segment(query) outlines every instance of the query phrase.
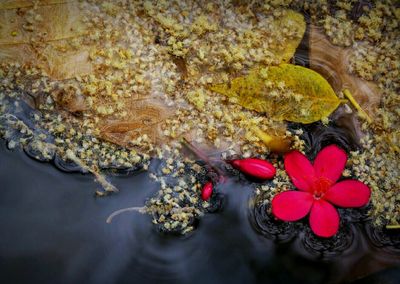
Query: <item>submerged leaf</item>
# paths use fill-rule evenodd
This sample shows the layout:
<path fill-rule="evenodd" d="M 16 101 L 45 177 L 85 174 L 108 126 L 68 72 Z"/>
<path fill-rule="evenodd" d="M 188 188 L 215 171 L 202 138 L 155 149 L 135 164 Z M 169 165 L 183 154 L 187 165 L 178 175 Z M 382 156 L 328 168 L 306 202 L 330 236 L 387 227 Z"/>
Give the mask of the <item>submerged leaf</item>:
<path fill-rule="evenodd" d="M 16 62 L 22 65 L 29 65 L 38 67 L 45 71 L 50 78 L 64 80 L 93 73 L 93 67 L 89 57 L 90 46 L 78 44 L 78 39 L 82 38 L 87 34 L 88 30 L 87 25 L 84 21 L 84 14 L 79 1 L 65 0 L 43 0 L 39 1 L 15 0 L 2 0 L 0 4 L 0 63 Z"/>
<path fill-rule="evenodd" d="M 280 64 L 282 65 L 252 70 L 249 75 L 233 79 L 229 84 L 224 84 L 214 85 L 211 89 L 216 92 L 225 95 L 230 98 L 230 101 L 238 104 L 246 108 L 260 112 L 266 113 L 276 120 L 284 120 L 303 123 L 311 123 L 327 117 L 338 107 L 341 102 L 327 81 L 315 71 L 302 67 L 289 64 Z"/>
<path fill-rule="evenodd" d="M 352 47 L 346 48 L 334 45 L 329 40 L 329 39 L 321 28 L 311 25 L 310 28 L 310 51 L 309 56 L 311 69 L 315 70 L 326 78 L 336 92 L 340 92 L 344 89 L 348 89 L 355 101 L 359 104 L 360 108 L 364 110 L 369 117 L 374 118 L 378 112 L 376 110 L 381 102 L 382 94 L 376 82 L 362 79 L 349 71 L 351 64 L 351 58 L 355 51 Z"/>

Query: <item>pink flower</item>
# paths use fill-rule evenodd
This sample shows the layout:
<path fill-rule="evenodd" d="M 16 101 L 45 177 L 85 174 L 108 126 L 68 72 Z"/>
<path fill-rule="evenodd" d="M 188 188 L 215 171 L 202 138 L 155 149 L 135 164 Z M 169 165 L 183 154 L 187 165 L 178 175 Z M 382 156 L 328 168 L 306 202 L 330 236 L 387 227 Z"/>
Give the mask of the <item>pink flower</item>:
<path fill-rule="evenodd" d="M 349 208 L 362 207 L 368 203 L 370 196 L 370 190 L 368 186 L 357 180 L 345 180 L 338 182 L 337 181 L 341 176 L 346 164 L 347 158 L 345 151 L 335 145 L 330 145 L 321 150 L 318 154 L 313 164 L 299 151 L 293 151 L 285 155 L 284 160 L 285 169 L 292 181 L 299 191 L 288 191 L 277 194 L 272 201 L 272 212 L 275 217 L 284 221 L 296 221 L 301 219 L 310 213 L 309 221 L 312 230 L 317 236 L 324 237 L 331 237 L 337 233 L 339 226 L 339 215 L 337 210 L 334 206 Z"/>

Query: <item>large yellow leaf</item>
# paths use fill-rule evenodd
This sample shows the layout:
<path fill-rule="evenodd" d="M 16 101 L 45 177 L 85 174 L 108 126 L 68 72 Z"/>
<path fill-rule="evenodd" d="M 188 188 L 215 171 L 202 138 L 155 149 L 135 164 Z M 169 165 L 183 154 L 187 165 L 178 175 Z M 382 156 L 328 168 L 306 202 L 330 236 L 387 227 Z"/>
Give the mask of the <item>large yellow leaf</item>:
<path fill-rule="evenodd" d="M 246 108 L 260 112 L 266 113 L 273 118 L 279 120 L 284 120 L 303 123 L 311 123 L 327 117 L 338 107 L 341 101 L 336 95 L 329 83 L 320 75 L 316 72 L 307 68 L 289 64 L 282 64 L 278 66 L 274 66 L 252 70 L 249 75 L 233 79 L 229 84 L 224 84 L 214 85 L 211 89 L 218 93 L 228 96 L 232 102 L 236 103 Z"/>

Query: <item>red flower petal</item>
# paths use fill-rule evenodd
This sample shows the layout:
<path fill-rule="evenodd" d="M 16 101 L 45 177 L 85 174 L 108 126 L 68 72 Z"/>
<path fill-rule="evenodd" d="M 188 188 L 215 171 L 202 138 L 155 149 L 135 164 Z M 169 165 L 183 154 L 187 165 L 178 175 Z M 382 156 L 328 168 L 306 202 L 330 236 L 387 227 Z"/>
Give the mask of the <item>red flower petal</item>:
<path fill-rule="evenodd" d="M 312 231 L 319 237 L 327 237 L 325 238 L 331 237 L 337 233 L 339 226 L 339 215 L 336 209 L 328 202 L 322 199 L 318 200 L 315 200 L 311 209 L 310 218 L 309 220 Z"/>
<path fill-rule="evenodd" d="M 300 190 L 304 191 L 308 191 L 312 189 L 312 184 L 315 179 L 315 173 L 314 168 L 310 162 L 305 155 L 298 151 L 293 151 L 285 155 L 284 161 L 285 169 L 292 181 L 295 186 Z"/>
<path fill-rule="evenodd" d="M 328 179 L 334 183 L 339 179 L 345 167 L 347 159 L 347 155 L 344 150 L 335 145 L 331 145 L 324 148 L 318 153 L 316 158 L 314 161 L 314 166 L 315 172 L 317 177 L 324 177 Z"/>
<path fill-rule="evenodd" d="M 361 182 L 356 180 L 345 180 L 335 184 L 329 189 L 324 196 L 324 199 L 338 206 L 348 208 L 357 207 L 361 207 L 367 204 L 369 200 L 371 192 L 368 186 Z"/>
<path fill-rule="evenodd" d="M 296 221 L 306 216 L 309 212 L 313 203 L 313 198 L 311 194 L 306 192 L 294 191 L 287 191 L 278 194 L 273 198 L 272 203 L 272 212 L 275 217 L 281 220 L 286 221 Z"/>

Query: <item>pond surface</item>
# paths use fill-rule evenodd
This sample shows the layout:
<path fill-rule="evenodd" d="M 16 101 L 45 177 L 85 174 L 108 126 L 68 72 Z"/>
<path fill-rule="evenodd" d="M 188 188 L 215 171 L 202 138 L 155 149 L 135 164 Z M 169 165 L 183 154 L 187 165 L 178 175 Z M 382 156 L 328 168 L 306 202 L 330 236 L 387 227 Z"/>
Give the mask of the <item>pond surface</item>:
<path fill-rule="evenodd" d="M 386 231 L 374 228 L 365 216 L 367 211 L 347 210 L 340 211 L 343 220 L 339 235 L 331 241 L 324 241 L 313 236 L 305 222 L 298 225 L 278 226 L 261 206 L 253 209 L 250 205 L 254 195 L 254 187 L 250 182 L 233 177 L 217 188 L 222 198 L 222 207 L 216 212 L 207 214 L 198 221 L 198 225 L 194 231 L 184 236 L 167 234 L 159 231 L 152 223 L 151 216 L 133 212 L 118 215 L 110 225 L 106 223 L 107 217 L 118 209 L 135 206 L 140 207 L 159 190 L 160 185 L 150 179 L 146 172 L 111 177 L 111 182 L 121 191 L 117 194 L 101 198 L 95 197 L 94 192 L 100 187 L 89 174 L 62 172 L 50 163 L 41 163 L 32 159 L 20 150 L 9 151 L 4 140 L 0 140 L 0 283 L 102 283 L 106 284 L 121 283 L 250 283 L 397 283 L 400 278 L 400 247 L 399 230 Z M 304 126 L 308 155 L 312 159 L 323 146 L 334 143 L 349 151 L 357 148 L 355 129 L 350 117 L 335 117 L 334 126 L 322 128 L 320 123 Z M 308 49 L 309 27 L 294 57 L 295 64 L 309 67 Z M 299 126 L 292 124 L 289 128 L 293 129 Z"/>
<path fill-rule="evenodd" d="M 112 181 L 121 191 L 117 194 L 103 198 L 97 198 L 92 195 L 98 186 L 90 175 L 61 172 L 49 163 L 39 163 L 18 150 L 10 151 L 1 140 L 0 179 L 1 183 L 0 198 L 0 283 L 304 283 L 333 283 L 358 281 L 372 283 L 394 283 L 400 276 L 400 265 L 399 244 L 385 243 L 385 237 L 374 233 L 363 224 L 349 225 L 353 235 L 351 242 L 341 253 L 321 256 L 304 248 L 304 232 L 286 242 L 276 242 L 255 230 L 249 208 L 249 201 L 254 193 L 250 184 L 230 180 L 219 189 L 224 200 L 222 209 L 217 213 L 205 215 L 194 232 L 182 237 L 163 234 L 151 223 L 151 217 L 136 212 L 123 214 L 115 218 L 111 224 L 104 222 L 111 212 L 125 207 L 140 206 L 158 190 L 159 185 L 149 179 L 145 172 L 134 175 L 113 177 Z"/>

